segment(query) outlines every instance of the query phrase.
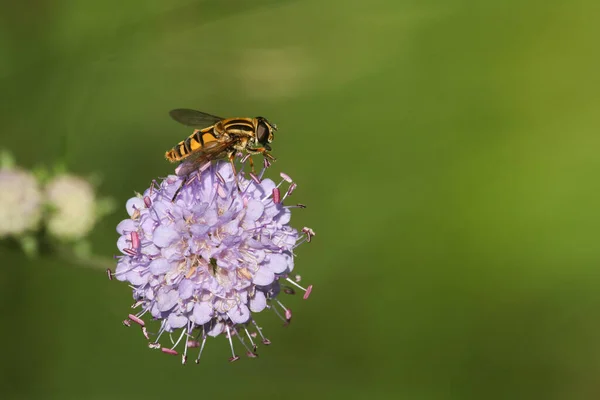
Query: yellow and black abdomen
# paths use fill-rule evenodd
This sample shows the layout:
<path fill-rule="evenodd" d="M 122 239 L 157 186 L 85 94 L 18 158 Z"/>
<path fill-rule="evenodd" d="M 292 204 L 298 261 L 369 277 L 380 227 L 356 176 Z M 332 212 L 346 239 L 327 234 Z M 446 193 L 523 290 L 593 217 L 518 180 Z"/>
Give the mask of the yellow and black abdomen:
<path fill-rule="evenodd" d="M 200 150 L 209 142 L 216 141 L 217 137 L 214 132 L 214 127 L 210 127 L 202 130 L 197 130 L 185 140 L 180 142 L 170 150 L 165 153 L 165 157 L 171 162 L 175 162 L 183 160 L 192 154 Z"/>

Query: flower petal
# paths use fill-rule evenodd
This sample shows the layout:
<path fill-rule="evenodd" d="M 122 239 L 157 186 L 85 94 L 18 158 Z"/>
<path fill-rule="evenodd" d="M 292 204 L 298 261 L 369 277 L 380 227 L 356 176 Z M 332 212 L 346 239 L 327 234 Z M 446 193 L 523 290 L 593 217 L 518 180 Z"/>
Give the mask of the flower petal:
<path fill-rule="evenodd" d="M 188 318 L 182 315 L 170 314 L 168 318 L 167 323 L 170 327 L 172 329 L 176 329 L 181 328 L 187 324 L 188 320 Z"/>
<path fill-rule="evenodd" d="M 137 223 L 131 219 L 125 219 L 118 224 L 116 229 L 117 231 L 120 235 L 124 235 L 129 233 L 133 231 L 137 231 Z"/>
<path fill-rule="evenodd" d="M 233 323 L 238 323 L 240 324 L 248 322 L 250 318 L 250 311 L 247 306 L 243 304 L 239 304 L 238 306 L 232 308 L 228 313 L 228 315 Z"/>
<path fill-rule="evenodd" d="M 261 312 L 266 306 L 266 297 L 264 293 L 262 291 L 256 290 L 254 297 L 250 299 L 250 310 L 253 312 Z"/>
<path fill-rule="evenodd" d="M 262 215 L 265 209 L 265 208 L 264 204 L 260 201 L 252 199 L 248 201 L 248 202 L 246 210 L 246 214 L 245 219 L 249 221 L 255 221 L 259 219 Z"/>
<path fill-rule="evenodd" d="M 178 289 L 179 293 L 179 297 L 182 299 L 187 299 L 191 297 L 192 297 L 194 289 L 194 284 L 191 280 L 187 279 L 183 279 L 179 284 Z"/>
<path fill-rule="evenodd" d="M 288 267 L 289 263 L 288 258 L 290 257 L 283 254 L 272 253 L 269 256 L 268 268 L 272 271 L 277 274 L 282 274 Z"/>
<path fill-rule="evenodd" d="M 167 273 L 171 268 L 171 267 L 168 261 L 164 258 L 158 258 L 149 263 L 149 268 L 150 272 L 154 275 L 161 275 Z"/>
<path fill-rule="evenodd" d="M 265 266 L 261 266 L 254 276 L 253 279 L 253 283 L 260 286 L 265 286 L 271 284 L 275 278 L 274 274 L 270 269 Z"/>
<path fill-rule="evenodd" d="M 164 288 L 160 288 L 156 300 L 158 307 L 158 309 L 162 312 L 168 311 L 172 309 L 177 303 L 178 299 L 178 292 L 175 290 L 169 289 L 171 290 L 165 290 Z"/>
<path fill-rule="evenodd" d="M 179 233 L 170 226 L 162 225 L 155 229 L 153 236 L 153 242 L 156 246 L 161 247 L 166 247 L 172 244 L 177 241 L 180 237 Z"/>
<path fill-rule="evenodd" d="M 208 322 L 212 317 L 214 313 L 211 305 L 207 302 L 200 302 L 195 305 L 192 313 L 191 320 L 198 325 L 202 325 Z"/>

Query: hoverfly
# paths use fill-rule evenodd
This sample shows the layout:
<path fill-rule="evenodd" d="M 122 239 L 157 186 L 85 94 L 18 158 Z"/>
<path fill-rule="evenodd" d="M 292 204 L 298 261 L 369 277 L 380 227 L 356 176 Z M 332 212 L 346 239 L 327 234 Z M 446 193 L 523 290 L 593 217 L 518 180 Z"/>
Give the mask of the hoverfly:
<path fill-rule="evenodd" d="M 223 158 L 228 158 L 234 168 L 233 161 L 237 152 L 244 152 L 251 155 L 260 154 L 269 159 L 274 160 L 273 156 L 269 153 L 277 126 L 263 117 L 249 118 L 223 118 L 191 109 L 176 109 L 169 112 L 170 116 L 176 121 L 184 125 L 195 128 L 194 132 L 186 139 L 180 142 L 170 150 L 165 153 L 165 157 L 171 162 L 183 162 L 176 172 L 180 176 L 186 176 L 191 172 L 197 169 L 203 164 L 212 160 Z M 180 187 L 173 199 L 175 199 L 181 187 Z M 254 165 L 250 158 L 251 167 Z"/>

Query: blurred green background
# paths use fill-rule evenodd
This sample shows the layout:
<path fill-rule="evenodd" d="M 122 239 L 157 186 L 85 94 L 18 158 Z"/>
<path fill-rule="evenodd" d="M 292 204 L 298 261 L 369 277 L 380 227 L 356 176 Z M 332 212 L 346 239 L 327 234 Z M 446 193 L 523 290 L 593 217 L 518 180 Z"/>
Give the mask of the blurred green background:
<path fill-rule="evenodd" d="M 259 316 L 274 345 L 260 349 L 260 358 L 229 364 L 226 339 L 210 340 L 201 365 L 180 366 L 180 359 L 148 350 L 139 331 L 121 326 L 132 299 L 127 284 L 108 281 L 104 272 L 51 256 L 31 262 L 15 249 L 1 248 L 1 397 L 11 399 L 316 398 L 485 399 L 597 399 L 600 395 L 600 186 L 600 109 L 598 1 L 592 0 L 559 1 L 361 0 L 179 0 L 113 1 L 37 0 L 3 5 L 0 15 L 0 146 L 12 150 L 21 166 L 31 167 L 65 158 L 71 171 L 84 175 L 99 172 L 104 178 L 99 192 L 117 199 L 121 208 L 98 225 L 91 237 L 95 252 L 109 259 L 117 251 L 115 225 L 126 217 L 124 201 L 173 169 L 163 158 L 163 152 L 192 132 L 168 118 L 167 110 L 185 106 L 224 116 L 266 116 L 280 126 L 273 149 L 278 160 L 270 174 L 284 170 L 300 184 L 292 199 L 309 205 L 307 210 L 296 210 L 291 223 L 296 227 L 310 226 L 318 233 L 313 243 L 299 247 L 296 269 L 315 288 L 310 299 L 285 298 L 294 311 L 294 322 L 285 330 L 273 315 Z"/>

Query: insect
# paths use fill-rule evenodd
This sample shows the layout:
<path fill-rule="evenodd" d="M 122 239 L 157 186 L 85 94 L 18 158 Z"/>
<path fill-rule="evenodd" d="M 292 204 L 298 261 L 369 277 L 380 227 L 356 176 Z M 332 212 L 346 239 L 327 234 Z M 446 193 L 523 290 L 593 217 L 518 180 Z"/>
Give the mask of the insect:
<path fill-rule="evenodd" d="M 269 152 L 271 148 L 270 144 L 273 140 L 277 127 L 266 119 L 262 117 L 248 118 L 223 118 L 191 109 L 177 109 L 170 111 L 170 116 L 176 121 L 184 125 L 195 128 L 194 132 L 186 139 L 182 141 L 165 153 L 165 157 L 171 162 L 182 162 L 176 173 L 180 176 L 186 176 L 206 162 L 217 159 L 229 158 L 235 173 L 235 167 L 233 161 L 237 152 L 244 152 L 251 155 L 260 154 L 271 160 L 276 160 Z M 173 201 L 185 183 L 186 178 L 174 196 Z M 250 163 L 253 169 L 253 163 L 250 157 Z"/>

